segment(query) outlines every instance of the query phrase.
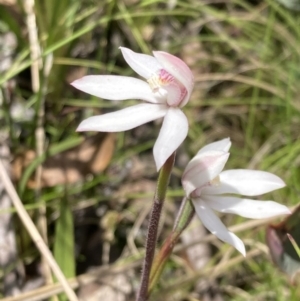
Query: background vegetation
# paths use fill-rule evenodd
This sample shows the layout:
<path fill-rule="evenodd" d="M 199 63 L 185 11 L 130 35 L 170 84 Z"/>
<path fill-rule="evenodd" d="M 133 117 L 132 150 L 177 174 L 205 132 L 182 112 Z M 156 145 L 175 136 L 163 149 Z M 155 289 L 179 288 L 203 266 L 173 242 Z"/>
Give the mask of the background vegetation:
<path fill-rule="evenodd" d="M 180 187 L 180 176 L 185 165 L 201 146 L 214 140 L 230 137 L 233 144 L 227 168 L 246 168 L 266 170 L 277 174 L 285 180 L 287 187 L 266 197 L 291 207 L 298 203 L 300 187 L 300 139 L 300 23 L 299 0 L 282 5 L 274 0 L 200 0 L 165 1 L 151 0 L 35 0 L 33 11 L 29 1 L 0 0 L 0 23 L 1 147 L 9 150 L 9 165 L 18 193 L 30 215 L 54 252 L 55 259 L 69 278 L 81 274 L 87 279 L 93 269 L 96 278 L 79 287 L 78 295 L 84 300 L 132 300 L 138 285 L 148 212 L 154 190 L 156 174 L 151 151 L 160 127 L 160 121 L 148 124 L 131 131 L 114 135 L 74 132 L 80 121 L 89 116 L 116 110 L 136 101 L 114 102 L 95 98 L 75 90 L 69 83 L 86 74 L 119 74 L 136 76 L 124 61 L 118 47 L 124 46 L 136 51 L 150 54 L 152 50 L 164 50 L 180 57 L 189 65 L 195 76 L 195 88 L 191 99 L 184 109 L 190 121 L 189 136 L 179 150 L 169 192 L 160 237 L 160 243 L 171 230 L 174 217 L 183 193 Z M 199 231 L 192 235 L 187 234 L 168 265 L 154 296 L 153 300 L 300 300 L 290 280 L 272 264 L 265 242 L 265 222 L 258 223 L 231 216 L 223 221 L 235 228 L 246 244 L 248 256 L 244 259 L 228 246 Z M 0 217 L 11 212 L 17 248 L 10 251 L 17 255 L 6 263 L 0 274 L 4 297 L 13 291 L 6 286 L 7 275 L 13 273 L 17 276 L 11 287 L 21 294 L 17 300 L 24 300 L 22 293 L 30 288 L 37 297 L 46 282 L 51 282 L 47 267 L 17 216 L 14 208 L 0 210 Z M 102 288 L 110 287 L 102 283 L 118 284 L 118 297 L 104 298 L 110 294 Z M 200 251 L 198 259 L 193 258 L 188 245 L 192 241 Z M 57 294 L 51 285 L 47 297 Z M 118 269 L 112 280 L 108 274 Z M 108 270 L 103 275 L 103 267 L 108 266 Z"/>

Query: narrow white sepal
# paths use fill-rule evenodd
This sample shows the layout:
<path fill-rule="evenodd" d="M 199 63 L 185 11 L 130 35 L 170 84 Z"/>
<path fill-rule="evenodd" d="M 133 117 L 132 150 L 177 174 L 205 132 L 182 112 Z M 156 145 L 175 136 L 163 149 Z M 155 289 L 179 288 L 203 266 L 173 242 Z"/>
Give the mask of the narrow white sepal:
<path fill-rule="evenodd" d="M 169 108 L 167 113 L 164 119 L 160 132 L 153 149 L 153 153 L 156 167 L 158 171 L 166 161 L 171 155 L 179 146 L 183 142 L 187 135 L 188 131 L 188 121 L 184 113 L 178 108 Z"/>
<path fill-rule="evenodd" d="M 228 243 L 234 247 L 244 256 L 246 255 L 245 247 L 243 243 L 234 233 L 230 232 L 212 210 L 206 202 L 200 199 L 192 199 L 197 214 L 201 220 L 203 224 L 211 233 L 215 235 L 221 240 Z"/>
<path fill-rule="evenodd" d="M 255 196 L 264 194 L 281 188 L 285 187 L 285 184 L 283 180 L 277 176 L 271 173 L 263 171 L 250 170 L 242 169 L 237 169 L 233 170 L 227 170 L 220 173 L 220 185 L 213 187 L 209 187 L 204 190 L 203 193 L 208 194 L 218 194 L 231 193 L 243 195 L 248 196 Z"/>
<path fill-rule="evenodd" d="M 81 78 L 71 83 L 75 88 L 91 95 L 105 99 L 114 100 L 139 99 L 147 101 L 153 103 L 160 103 L 163 101 L 159 98 L 156 98 L 153 92 L 149 86 L 147 82 L 131 77 L 108 75 L 89 75 Z"/>
<path fill-rule="evenodd" d="M 239 215 L 247 218 L 258 219 L 268 218 L 280 215 L 287 214 L 291 213 L 289 209 L 285 206 L 276 202 L 272 201 L 259 201 L 234 197 L 227 196 L 207 195 L 202 195 L 201 197 L 204 201 L 208 203 L 211 208 L 217 211 L 224 213 L 230 213 Z"/>
<path fill-rule="evenodd" d="M 145 104 L 139 104 L 118 111 L 97 116 L 91 117 L 81 122 L 76 131 L 88 131 L 111 132 L 117 132 L 129 130 L 138 126 L 157 119 L 165 116 L 168 110 L 165 105 Z"/>
<path fill-rule="evenodd" d="M 133 51 L 129 49 L 124 47 L 119 47 L 122 52 L 124 58 L 130 67 L 138 74 L 143 77 L 147 80 L 154 74 L 156 74 L 163 67 L 159 63 L 155 57 L 148 55 L 140 53 L 133 52 Z"/>
<path fill-rule="evenodd" d="M 221 140 L 208 144 L 200 149 L 197 154 L 203 153 L 209 151 L 221 151 L 228 152 L 231 146 L 231 143 L 230 138 L 226 138 Z"/>

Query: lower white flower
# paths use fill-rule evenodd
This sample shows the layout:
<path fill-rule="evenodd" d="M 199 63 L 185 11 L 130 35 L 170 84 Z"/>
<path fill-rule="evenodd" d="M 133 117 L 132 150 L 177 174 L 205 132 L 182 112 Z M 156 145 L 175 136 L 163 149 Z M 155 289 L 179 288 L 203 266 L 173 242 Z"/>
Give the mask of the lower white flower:
<path fill-rule="evenodd" d="M 267 218 L 283 214 L 291 214 L 290 210 L 285 206 L 273 201 L 258 201 L 242 197 L 245 196 L 258 196 L 286 186 L 280 178 L 273 174 L 264 171 L 260 171 L 241 169 L 222 171 L 229 156 L 229 149 L 231 145 L 230 138 L 225 139 L 209 144 L 202 148 L 188 164 L 182 176 L 182 183 L 187 196 L 192 200 L 197 214 L 207 229 L 221 240 L 230 244 L 245 256 L 246 253 L 244 244 L 235 234 L 229 231 L 214 212 L 213 210 L 224 213 L 233 213 L 244 217 L 256 219 Z"/>

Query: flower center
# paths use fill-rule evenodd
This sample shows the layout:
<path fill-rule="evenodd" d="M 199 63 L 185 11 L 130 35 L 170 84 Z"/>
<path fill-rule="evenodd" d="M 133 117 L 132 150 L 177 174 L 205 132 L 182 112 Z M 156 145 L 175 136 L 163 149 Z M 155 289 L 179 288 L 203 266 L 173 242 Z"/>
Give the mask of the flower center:
<path fill-rule="evenodd" d="M 218 176 L 214 178 L 214 179 L 209 182 L 210 185 L 213 186 L 220 186 L 221 182 L 220 184 L 220 179 L 219 174 Z"/>
<path fill-rule="evenodd" d="M 161 69 L 158 74 L 153 74 L 147 81 L 149 85 L 153 92 L 159 91 L 158 90 L 158 89 L 164 86 L 167 86 L 174 82 L 174 80 L 175 80 L 173 76 L 163 69 Z"/>
<path fill-rule="evenodd" d="M 202 191 L 205 187 L 212 186 L 220 186 L 221 184 L 219 175 L 217 176 L 213 179 L 210 181 L 206 183 L 203 186 L 196 188 L 191 194 L 192 199 L 193 197 L 196 198 L 201 196 L 202 192 Z"/>
<path fill-rule="evenodd" d="M 181 102 L 187 94 L 187 90 L 177 81 L 175 77 L 165 70 L 161 68 L 157 73 L 152 75 L 147 81 L 152 91 L 158 95 L 158 96 L 163 98 L 170 107 L 176 107 L 180 106 Z"/>

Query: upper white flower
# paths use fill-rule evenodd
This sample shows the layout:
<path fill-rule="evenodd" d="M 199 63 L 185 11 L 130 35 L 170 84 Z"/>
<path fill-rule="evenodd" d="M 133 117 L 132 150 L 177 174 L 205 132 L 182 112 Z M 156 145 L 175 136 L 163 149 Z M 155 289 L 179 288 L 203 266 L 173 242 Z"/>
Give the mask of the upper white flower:
<path fill-rule="evenodd" d="M 285 186 L 285 184 L 280 178 L 273 174 L 263 171 L 258 171 L 241 169 L 222 171 L 229 156 L 229 149 L 231 145 L 230 139 L 228 138 L 220 141 L 209 144 L 202 148 L 188 164 L 182 176 L 182 183 L 187 196 L 191 198 L 197 214 L 207 229 L 223 241 L 229 243 L 245 256 L 245 247 L 243 243 L 236 235 L 229 231 L 214 212 L 214 210 L 224 213 L 230 213 L 237 214 L 244 217 L 257 219 L 273 217 L 282 214 L 289 214 L 290 210 L 285 206 L 273 201 L 258 201 L 242 197 L 245 196 L 255 196 L 267 193 Z"/>
<path fill-rule="evenodd" d="M 85 92 L 98 97 L 113 100 L 139 99 L 149 102 L 132 106 L 115 112 L 89 118 L 83 121 L 79 126 L 77 131 L 97 131 L 116 132 L 128 130 L 159 118 L 164 117 L 163 124 L 153 150 L 157 170 L 159 170 L 170 155 L 174 152 L 187 136 L 188 128 L 188 121 L 181 109 L 189 100 L 194 84 L 194 79 L 191 71 L 183 61 L 176 57 L 168 53 L 160 51 L 153 52 L 153 56 L 137 53 L 123 47 L 120 47 L 124 58 L 131 68 L 142 77 L 146 79 L 146 81 L 130 77 L 109 75 L 92 75 L 86 76 L 73 82 L 72 85 L 78 89 Z"/>

